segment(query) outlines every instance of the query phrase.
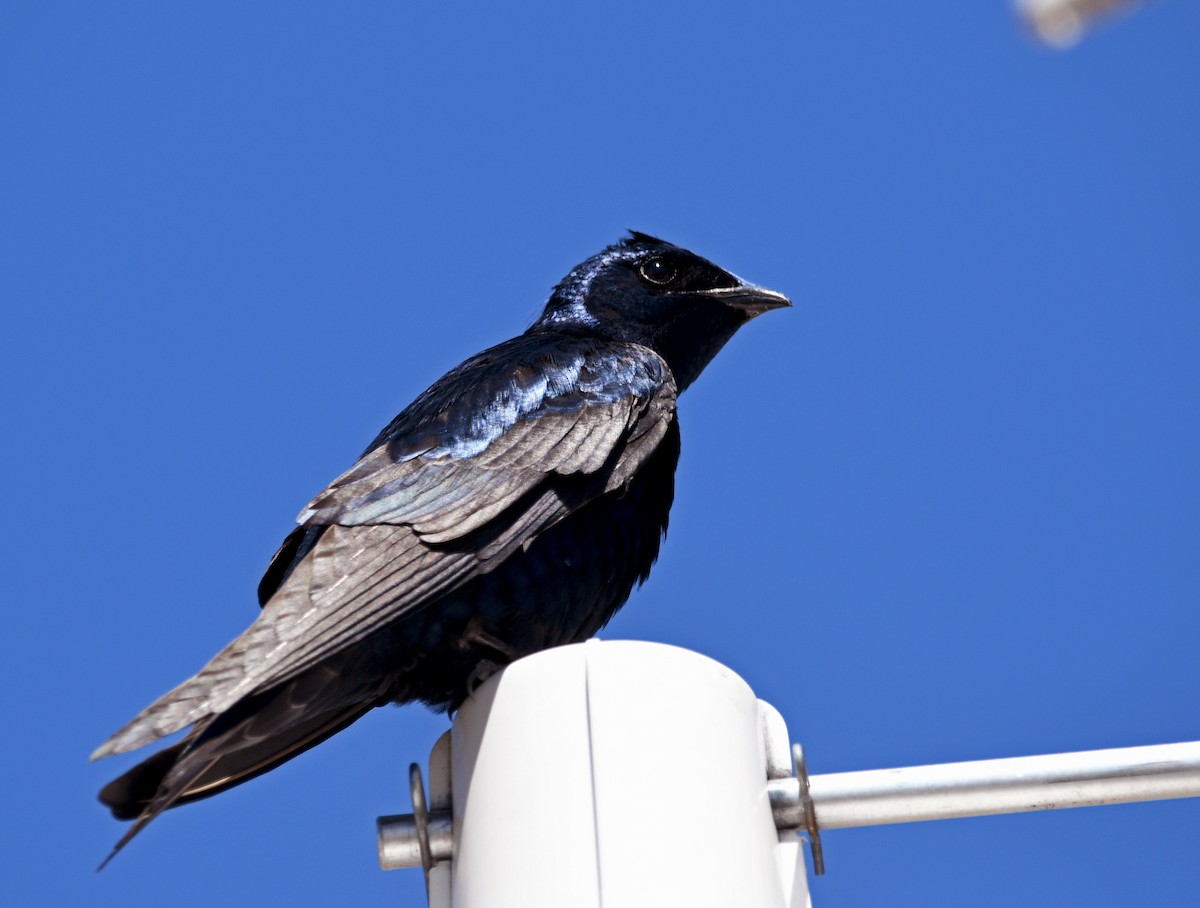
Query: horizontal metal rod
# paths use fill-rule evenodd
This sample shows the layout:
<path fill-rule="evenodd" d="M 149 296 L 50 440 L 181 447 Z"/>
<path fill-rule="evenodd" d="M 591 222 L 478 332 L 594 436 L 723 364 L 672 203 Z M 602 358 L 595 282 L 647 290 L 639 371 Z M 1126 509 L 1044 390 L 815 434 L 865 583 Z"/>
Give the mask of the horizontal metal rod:
<path fill-rule="evenodd" d="M 1176 798 L 1200 797 L 1200 742 L 1183 743 L 816 775 L 809 776 L 809 788 L 818 830 L 877 825 Z M 411 814 L 378 818 L 380 859 L 383 869 L 422 866 L 414 818 Z M 797 777 L 768 780 L 768 792 L 777 828 L 802 830 L 806 825 Z M 430 848 L 434 862 L 451 859 L 453 834 L 450 811 L 436 810 L 429 813 Z"/>
<path fill-rule="evenodd" d="M 379 860 L 383 870 L 422 867 L 422 861 L 416 821 L 413 814 L 378 816 L 377 821 Z M 436 863 L 451 859 L 453 846 L 452 816 L 450 810 L 435 810 L 429 812 L 429 841 L 432 860 Z"/>
<path fill-rule="evenodd" d="M 840 828 L 1200 796 L 1200 742 L 1182 743 L 920 766 L 891 769 L 811 775 L 808 781 L 818 829 Z M 790 798 L 780 791 L 772 799 L 777 821 Z M 771 781 L 774 786 L 796 779 Z M 795 810 L 784 821 L 796 819 Z M 787 823 L 800 828 L 804 822 Z"/>

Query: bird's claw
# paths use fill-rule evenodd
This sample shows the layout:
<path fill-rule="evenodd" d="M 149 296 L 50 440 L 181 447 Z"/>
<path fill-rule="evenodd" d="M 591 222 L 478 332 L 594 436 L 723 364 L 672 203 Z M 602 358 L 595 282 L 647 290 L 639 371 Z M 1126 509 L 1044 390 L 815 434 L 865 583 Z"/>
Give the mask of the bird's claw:
<path fill-rule="evenodd" d="M 481 685 L 505 666 L 488 659 L 484 659 L 476 664 L 467 680 L 467 693 L 468 699 L 473 699 L 475 693 Z"/>

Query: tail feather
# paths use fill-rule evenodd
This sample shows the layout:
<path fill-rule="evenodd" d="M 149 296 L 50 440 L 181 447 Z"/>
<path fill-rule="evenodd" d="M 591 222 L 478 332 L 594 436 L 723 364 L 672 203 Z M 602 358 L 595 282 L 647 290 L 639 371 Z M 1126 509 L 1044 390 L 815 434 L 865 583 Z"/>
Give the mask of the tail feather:
<path fill-rule="evenodd" d="M 101 871 L 134 837 L 162 812 L 177 803 L 183 796 L 185 789 L 181 786 L 163 786 L 160 790 L 142 810 L 133 824 L 121 838 L 97 868 L 97 872 Z M 208 767 L 202 764 L 197 773 L 202 774 Z M 118 811 L 114 808 L 114 817 Z"/>
<path fill-rule="evenodd" d="M 134 823 L 105 860 L 101 868 L 160 813 L 176 805 L 209 797 L 272 769 L 345 728 L 381 701 L 377 693 L 356 688 L 348 690 L 338 665 L 327 662 L 275 688 L 241 701 L 226 713 L 199 723 L 185 739 L 151 756 L 102 788 L 99 797 L 117 819 L 133 819 Z"/>
<path fill-rule="evenodd" d="M 91 754 L 90 759 L 94 760 L 139 748 L 195 723 L 202 722 L 233 705 L 240 697 L 254 690 L 251 685 L 246 691 L 248 673 L 245 666 L 248 662 L 261 661 L 262 652 L 279 643 L 272 615 L 264 612 L 243 633 L 228 644 L 196 674 L 156 700 L 123 726 Z"/>
<path fill-rule="evenodd" d="M 132 820 L 137 818 L 154 799 L 167 775 L 180 759 L 189 742 L 183 740 L 152 755 L 103 787 L 99 794 L 99 800 L 110 809 L 114 818 L 121 820 Z"/>

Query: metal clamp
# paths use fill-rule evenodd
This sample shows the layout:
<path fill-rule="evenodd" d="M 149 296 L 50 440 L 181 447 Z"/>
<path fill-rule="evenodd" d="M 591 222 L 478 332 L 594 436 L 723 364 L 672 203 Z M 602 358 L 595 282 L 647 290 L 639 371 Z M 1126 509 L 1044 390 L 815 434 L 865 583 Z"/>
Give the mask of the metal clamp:
<path fill-rule="evenodd" d="M 429 826 L 429 814 L 420 764 L 413 762 L 409 768 L 410 786 L 416 832 L 428 901 L 430 893 L 429 882 L 429 874 L 435 863 L 430 845 Z"/>
<path fill-rule="evenodd" d="M 422 866 L 426 875 L 436 863 L 432 856 L 429 838 L 429 814 L 425 794 L 422 774 L 419 764 L 412 763 L 409 770 L 411 795 L 413 806 L 413 814 L 416 826 Z"/>
<path fill-rule="evenodd" d="M 797 742 L 791 746 L 796 778 L 799 789 L 799 797 L 804 819 L 804 826 L 808 834 L 815 875 L 823 875 L 825 871 L 824 867 L 823 850 L 813 801 L 811 795 L 806 760 L 802 746 Z"/>

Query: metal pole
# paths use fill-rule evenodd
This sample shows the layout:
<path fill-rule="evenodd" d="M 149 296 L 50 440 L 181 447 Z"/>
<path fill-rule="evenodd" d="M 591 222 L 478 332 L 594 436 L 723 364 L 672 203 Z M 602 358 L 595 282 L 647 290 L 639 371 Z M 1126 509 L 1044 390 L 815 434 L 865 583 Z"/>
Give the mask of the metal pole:
<path fill-rule="evenodd" d="M 809 789 L 817 828 L 821 830 L 1200 796 L 1200 741 L 1170 744 L 851 772 L 808 775 Z M 413 816 L 382 817 L 381 830 L 387 837 L 385 868 L 421 866 Z M 797 777 L 772 779 L 766 783 L 778 829 L 803 829 L 807 825 Z M 431 817 L 434 858 L 442 861 L 451 857 L 450 811 L 434 811 Z"/>
<path fill-rule="evenodd" d="M 1200 797 L 1200 742 L 1183 743 L 919 766 L 892 769 L 812 775 L 807 779 L 817 827 L 821 830 L 1175 798 Z M 776 821 L 782 827 L 801 828 L 805 825 L 798 778 L 772 780 L 769 785 Z"/>

